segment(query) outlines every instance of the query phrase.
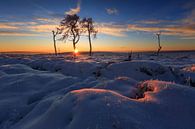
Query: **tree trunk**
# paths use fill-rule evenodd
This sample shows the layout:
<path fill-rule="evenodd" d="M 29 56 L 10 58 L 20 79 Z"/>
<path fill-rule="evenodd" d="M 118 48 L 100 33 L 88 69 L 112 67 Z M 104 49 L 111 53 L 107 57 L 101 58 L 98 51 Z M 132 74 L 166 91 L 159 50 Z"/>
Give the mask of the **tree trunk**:
<path fill-rule="evenodd" d="M 76 49 L 76 36 L 73 30 L 73 27 L 71 30 L 73 37 L 73 41 L 72 39 L 73 43 L 73 48 L 75 52 Z"/>
<path fill-rule="evenodd" d="M 76 57 L 76 53 L 75 52 L 76 48 L 76 44 L 73 40 L 73 45 L 74 53 L 73 51 L 74 60 Z"/>
<path fill-rule="evenodd" d="M 91 39 L 91 35 L 90 31 L 88 31 L 89 35 L 88 37 L 89 39 L 89 45 L 90 47 L 89 56 L 92 56 L 92 48 Z"/>
<path fill-rule="evenodd" d="M 55 54 L 57 57 L 57 53 L 56 42 L 56 38 L 55 40 L 56 36 L 54 30 L 53 32 L 53 36 L 54 48 Z"/>
<path fill-rule="evenodd" d="M 161 48 L 160 41 L 160 35 L 157 35 L 158 39 L 158 47 L 159 45 L 157 52 L 157 56 L 158 56 L 162 47 Z"/>
<path fill-rule="evenodd" d="M 76 45 L 73 41 L 73 48 L 75 52 L 76 49 Z"/>
<path fill-rule="evenodd" d="M 158 56 L 162 47 L 161 46 L 158 48 L 157 55 Z"/>

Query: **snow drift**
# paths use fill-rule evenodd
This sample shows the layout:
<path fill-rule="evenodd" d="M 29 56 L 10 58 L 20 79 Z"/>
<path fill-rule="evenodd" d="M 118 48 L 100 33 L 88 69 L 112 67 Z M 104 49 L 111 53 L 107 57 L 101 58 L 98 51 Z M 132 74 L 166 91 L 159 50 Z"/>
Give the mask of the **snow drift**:
<path fill-rule="evenodd" d="M 156 61 L 152 60 L 135 60 L 131 62 L 127 62 L 117 59 L 113 62 L 107 59 L 101 61 L 97 58 L 72 60 L 64 59 L 66 57 L 57 57 L 38 55 L 33 56 L 25 55 L 20 56 L 0 55 L 0 129 L 86 129 L 179 129 L 193 129 L 195 126 L 195 89 L 193 86 L 195 77 L 193 69 L 194 65 L 189 65 L 183 64 L 179 66 L 173 66 L 166 62 L 171 60 L 170 58 L 166 59 L 162 58 L 162 64 L 159 59 Z"/>

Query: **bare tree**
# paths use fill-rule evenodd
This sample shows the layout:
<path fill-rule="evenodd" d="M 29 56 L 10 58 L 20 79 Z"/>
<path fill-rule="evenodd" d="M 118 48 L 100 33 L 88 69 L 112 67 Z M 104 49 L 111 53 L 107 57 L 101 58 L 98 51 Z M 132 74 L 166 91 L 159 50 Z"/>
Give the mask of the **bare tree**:
<path fill-rule="evenodd" d="M 158 45 L 157 56 L 159 55 L 160 51 L 162 48 L 161 44 L 160 39 L 161 32 L 157 33 L 156 33 L 158 41 Z"/>
<path fill-rule="evenodd" d="M 53 36 L 54 48 L 55 54 L 57 57 L 58 52 L 57 54 L 56 41 L 56 37 L 57 35 L 62 33 L 61 29 L 57 28 L 55 32 L 54 29 L 52 32 Z"/>
<path fill-rule="evenodd" d="M 61 39 L 66 41 L 67 39 L 71 41 L 72 41 L 73 45 L 74 52 L 76 49 L 76 44 L 79 42 L 81 34 L 81 30 L 79 25 L 80 21 L 79 15 L 78 17 L 75 13 L 74 15 L 66 15 L 62 21 L 61 21 L 60 25 L 63 31 L 62 33 L 62 37 Z"/>
<path fill-rule="evenodd" d="M 97 31 L 94 26 L 94 20 L 93 22 L 92 18 L 83 18 L 81 22 L 81 26 L 84 32 L 87 32 L 88 36 L 90 49 L 89 54 L 89 56 L 92 56 L 92 49 L 91 36 L 93 35 L 94 38 L 96 38 Z"/>

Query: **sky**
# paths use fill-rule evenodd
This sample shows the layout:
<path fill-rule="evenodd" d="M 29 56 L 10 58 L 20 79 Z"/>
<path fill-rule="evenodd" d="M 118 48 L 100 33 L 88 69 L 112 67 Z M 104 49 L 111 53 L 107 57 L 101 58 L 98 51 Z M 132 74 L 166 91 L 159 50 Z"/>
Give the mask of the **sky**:
<path fill-rule="evenodd" d="M 195 0 L 5 0 L 0 0 L 0 52 L 11 51 L 47 52 L 53 52 L 53 44 L 52 33 L 51 31 L 55 29 L 66 14 L 76 14 L 80 16 L 80 18 L 91 17 L 95 22 L 95 26 L 98 31 L 97 38 L 92 40 L 93 48 L 94 51 L 118 51 L 127 52 L 132 50 L 135 51 L 152 51 L 158 48 L 156 33 L 161 32 L 161 38 L 162 50 L 195 50 Z M 57 41 L 57 46 L 58 52 L 65 52 L 73 50 L 71 41 L 64 42 L 62 41 Z M 88 51 L 89 47 L 87 37 L 83 36 L 76 47 L 81 51 Z"/>

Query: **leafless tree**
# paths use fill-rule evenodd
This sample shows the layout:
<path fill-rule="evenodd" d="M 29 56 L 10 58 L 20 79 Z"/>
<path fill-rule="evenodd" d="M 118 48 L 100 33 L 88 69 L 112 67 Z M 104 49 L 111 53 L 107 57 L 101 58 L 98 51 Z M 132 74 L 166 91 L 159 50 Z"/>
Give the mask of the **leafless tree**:
<path fill-rule="evenodd" d="M 72 41 L 73 45 L 74 52 L 76 49 L 76 44 L 79 42 L 81 34 L 81 30 L 79 25 L 80 21 L 80 17 L 75 14 L 73 15 L 66 15 L 62 21 L 61 21 L 60 25 L 63 31 L 62 33 L 62 37 L 61 39 L 66 41 L 67 40 Z"/>
<path fill-rule="evenodd" d="M 57 28 L 56 27 L 56 32 L 54 29 L 52 32 L 53 36 L 54 48 L 55 54 L 57 57 L 58 52 L 57 54 L 56 41 L 56 36 L 62 33 L 61 29 Z"/>
<path fill-rule="evenodd" d="M 161 44 L 160 39 L 161 32 L 157 33 L 156 34 L 158 40 L 158 44 L 157 57 L 159 55 L 160 51 L 162 48 Z"/>
<path fill-rule="evenodd" d="M 96 37 L 96 35 L 98 31 L 95 29 L 94 24 L 94 20 L 93 22 L 92 18 L 83 18 L 81 22 L 81 25 L 83 32 L 87 32 L 89 42 L 90 50 L 89 52 L 89 56 L 92 56 L 92 48 L 91 37 L 92 35 L 95 39 Z"/>

